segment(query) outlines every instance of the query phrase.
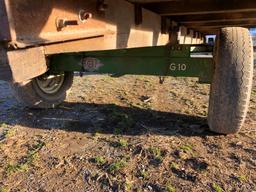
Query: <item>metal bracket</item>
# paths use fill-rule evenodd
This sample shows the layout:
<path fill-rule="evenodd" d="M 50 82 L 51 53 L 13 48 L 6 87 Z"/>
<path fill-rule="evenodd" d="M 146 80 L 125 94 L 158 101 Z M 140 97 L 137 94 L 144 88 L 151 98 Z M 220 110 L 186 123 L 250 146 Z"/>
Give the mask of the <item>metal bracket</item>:
<path fill-rule="evenodd" d="M 33 47 L 35 48 L 21 49 L 7 52 L 8 61 L 10 69 L 11 69 L 12 77 L 13 82 L 23 82 L 25 81 L 41 75 L 45 73 L 48 69 L 47 63 L 43 47 Z"/>
<path fill-rule="evenodd" d="M 169 30 L 170 25 L 169 24 L 171 23 L 168 23 L 169 19 L 167 17 L 163 16 L 161 18 L 161 33 L 164 34 L 168 34 L 170 29 Z"/>
<path fill-rule="evenodd" d="M 170 32 L 169 30 L 170 36 L 169 43 L 173 45 L 179 44 L 178 43 L 178 33 L 180 28 L 176 23 L 172 22 L 171 23 Z"/>
<path fill-rule="evenodd" d="M 135 21 L 135 25 L 141 25 L 143 21 L 143 19 L 142 6 L 140 4 L 136 3 L 134 5 Z"/>

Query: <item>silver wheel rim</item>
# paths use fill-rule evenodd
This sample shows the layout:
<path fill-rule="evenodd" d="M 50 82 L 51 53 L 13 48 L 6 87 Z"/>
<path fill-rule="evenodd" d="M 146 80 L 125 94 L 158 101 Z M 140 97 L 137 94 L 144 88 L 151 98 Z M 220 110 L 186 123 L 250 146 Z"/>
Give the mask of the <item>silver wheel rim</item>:
<path fill-rule="evenodd" d="M 58 92 L 61 88 L 64 82 L 65 76 L 66 75 L 63 74 L 59 75 L 53 75 L 45 76 L 45 75 L 38 77 L 35 79 L 38 86 L 41 90 L 42 91 L 47 94 L 54 94 Z"/>

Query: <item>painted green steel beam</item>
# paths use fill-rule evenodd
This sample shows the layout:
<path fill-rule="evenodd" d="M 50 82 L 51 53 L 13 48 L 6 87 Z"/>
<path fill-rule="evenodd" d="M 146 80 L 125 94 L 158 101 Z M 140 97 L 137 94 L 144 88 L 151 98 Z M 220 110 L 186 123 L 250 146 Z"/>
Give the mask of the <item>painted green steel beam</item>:
<path fill-rule="evenodd" d="M 120 76 L 126 74 L 143 75 L 172 76 L 179 77 L 198 77 L 200 82 L 205 83 L 211 83 L 214 70 L 213 58 L 192 58 L 191 55 L 195 52 L 208 52 L 213 50 L 212 46 L 201 45 L 196 47 L 191 45 L 178 45 L 176 46 L 164 46 L 150 47 L 126 49 L 116 50 L 98 51 L 77 53 L 73 53 L 54 55 L 50 57 L 50 73 L 57 73 L 63 71 L 73 71 L 89 73 L 93 73 L 112 74 L 116 76 Z"/>

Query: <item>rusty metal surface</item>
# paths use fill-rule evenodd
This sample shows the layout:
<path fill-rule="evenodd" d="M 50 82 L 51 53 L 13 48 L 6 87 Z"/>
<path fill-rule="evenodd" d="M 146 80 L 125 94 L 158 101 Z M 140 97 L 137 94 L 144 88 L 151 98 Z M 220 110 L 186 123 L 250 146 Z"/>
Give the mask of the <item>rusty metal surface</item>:
<path fill-rule="evenodd" d="M 47 43 L 77 39 L 97 36 L 105 34 L 105 22 L 101 20 L 103 20 L 104 15 L 97 12 L 97 0 L 37 0 L 5 0 L 8 13 L 11 35 L 12 41 L 20 45 L 24 44 L 25 45 L 34 44 Z M 69 21 L 77 21 L 77 25 L 68 25 L 59 30 L 58 29 L 56 24 L 58 19 Z M 93 17 L 83 22 L 79 20 L 79 13 L 83 10 L 92 14 Z"/>
<path fill-rule="evenodd" d="M 38 47 L 34 48 L 24 49 L 12 51 L 7 52 L 8 62 L 12 72 L 12 78 L 13 82 L 23 82 L 25 81 L 41 75 L 45 73 L 47 70 L 47 64 L 45 56 L 44 49 L 41 47 Z"/>
<path fill-rule="evenodd" d="M 135 13 L 134 5 L 126 1 L 122 0 L 107 0 L 107 8 L 105 12 L 107 34 L 96 38 L 81 39 L 73 41 L 57 43 L 55 44 L 45 45 L 46 54 L 52 54 L 64 52 L 88 51 L 93 50 L 97 50 L 118 49 L 123 48 L 142 47 L 149 46 L 166 45 L 169 40 L 168 34 L 161 34 L 161 17 L 156 14 L 142 8 L 143 21 L 138 27 L 135 23 Z"/>
<path fill-rule="evenodd" d="M 168 34 L 161 34 L 161 17 L 158 15 L 147 10 L 143 9 L 142 12 L 144 20 L 143 23 L 138 26 L 135 25 L 134 16 L 134 6 L 129 2 L 122 0 L 108 0 L 107 10 L 105 5 L 99 9 L 103 10 L 106 9 L 104 15 L 99 14 L 99 18 L 98 21 L 95 17 L 91 18 L 100 24 L 97 26 L 101 29 L 107 30 L 106 34 L 95 37 L 87 38 L 87 36 L 80 36 L 76 34 L 89 30 L 95 31 L 95 27 L 88 28 L 77 29 L 78 26 L 67 26 L 58 32 L 53 19 L 52 20 L 52 25 L 36 25 L 36 23 L 41 21 L 40 18 L 36 18 L 36 14 L 34 15 L 36 21 L 31 21 L 34 25 L 35 29 L 29 21 L 21 23 L 26 17 L 31 20 L 30 14 L 21 15 L 19 18 L 23 20 L 16 20 L 20 23 L 10 22 L 10 26 L 14 29 L 16 28 L 20 30 L 12 30 L 12 35 L 18 42 L 17 50 L 8 53 L 10 65 L 13 73 L 13 77 L 15 81 L 20 81 L 21 79 L 32 78 L 44 72 L 45 61 L 45 56 L 59 53 L 85 51 L 99 50 L 114 49 L 139 47 L 165 45 L 169 42 Z M 37 52 L 29 49 L 19 49 L 23 42 L 25 46 L 30 45 L 38 45 L 43 49 L 43 53 L 40 48 L 38 51 L 41 56 L 37 58 Z M 78 16 L 74 13 L 78 11 L 69 12 L 65 9 L 66 13 L 65 17 L 73 24 L 76 24 L 72 21 Z M 28 7 L 23 7 L 17 4 L 18 9 L 15 11 L 21 14 Z M 43 33 L 49 27 L 54 29 L 53 36 L 49 33 Z M 45 40 L 41 35 L 49 35 L 48 37 L 52 39 L 52 41 Z M 68 41 L 65 37 L 70 32 L 72 41 Z M 31 1 L 33 4 L 34 0 L 17 0 L 18 3 Z M 86 1 L 86 3 L 93 2 L 93 8 L 96 1 Z M 106 17 L 103 24 L 101 18 Z M 60 2 L 60 0 L 56 0 L 51 3 Z M 10 4 L 8 8 L 15 6 Z M 13 15 L 9 15 L 9 19 L 11 19 Z M 49 13 L 42 13 L 45 15 L 49 15 Z M 31 28 L 27 29 L 27 24 Z M 82 2 L 82 0 L 78 0 L 77 2 Z M 7 50 L 3 53 L 6 55 Z M 119 8 L 123 6 L 123 10 Z M 73 19 L 70 15 L 74 15 Z M 48 21 L 48 17 L 44 20 Z M 30 51 L 29 55 L 26 51 Z M 56 16 L 56 9 L 54 13 Z M 44 0 L 47 2 L 50 0 Z M 44 7 L 45 10 L 48 7 Z"/>
<path fill-rule="evenodd" d="M 91 37 L 102 36 L 107 33 L 106 25 L 111 24 L 124 26 L 128 19 L 116 23 L 116 19 L 110 18 L 106 18 L 104 12 L 108 12 L 108 14 L 115 13 L 116 9 L 125 10 L 130 6 L 125 0 L 115 0 L 115 7 L 108 6 L 114 2 L 111 0 L 24 0 L 0 0 L 0 24 L 1 28 L 0 33 L 0 40 L 11 40 L 13 45 L 17 44 L 17 47 L 24 47 L 37 44 L 46 44 L 86 38 Z M 138 25 L 148 22 L 142 13 L 140 7 L 143 7 L 161 15 L 165 16 L 173 21 L 197 31 L 205 33 L 212 32 L 216 32 L 219 28 L 227 26 L 240 26 L 251 27 L 256 26 L 256 22 L 255 18 L 256 12 L 256 1 L 254 0 L 198 0 L 130 0 L 130 2 L 135 4 L 138 9 L 133 10 L 129 13 L 124 12 L 114 16 L 124 18 L 124 13 L 129 17 L 133 17 L 134 23 Z M 79 20 L 79 14 L 82 10 L 92 16 L 88 18 L 84 23 Z M 7 20 L 5 6 L 7 10 L 8 19 Z M 129 30 L 127 27 L 127 34 L 129 34 Z M 9 19 L 9 29 L 8 26 L 8 21 Z"/>

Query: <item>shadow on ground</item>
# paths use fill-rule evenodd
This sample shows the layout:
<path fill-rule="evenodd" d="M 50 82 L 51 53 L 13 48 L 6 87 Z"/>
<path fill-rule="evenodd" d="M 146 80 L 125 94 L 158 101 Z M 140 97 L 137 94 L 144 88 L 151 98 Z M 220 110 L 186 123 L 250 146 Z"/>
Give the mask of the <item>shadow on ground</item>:
<path fill-rule="evenodd" d="M 110 134 L 133 135 L 144 135 L 149 134 L 154 135 L 166 135 L 198 136 L 204 137 L 205 136 L 214 136 L 215 134 L 209 131 L 206 118 L 187 115 L 185 114 L 179 114 L 166 112 L 156 111 L 149 109 L 145 109 L 134 107 L 125 107 L 109 104 L 72 103 L 65 103 L 56 109 L 46 110 L 36 110 L 24 108 L 16 110 L 16 121 L 11 123 L 14 125 L 19 125 L 31 128 L 51 130 L 55 129 L 60 130 L 64 130 L 70 132 L 78 132 L 95 134 L 99 133 Z"/>

